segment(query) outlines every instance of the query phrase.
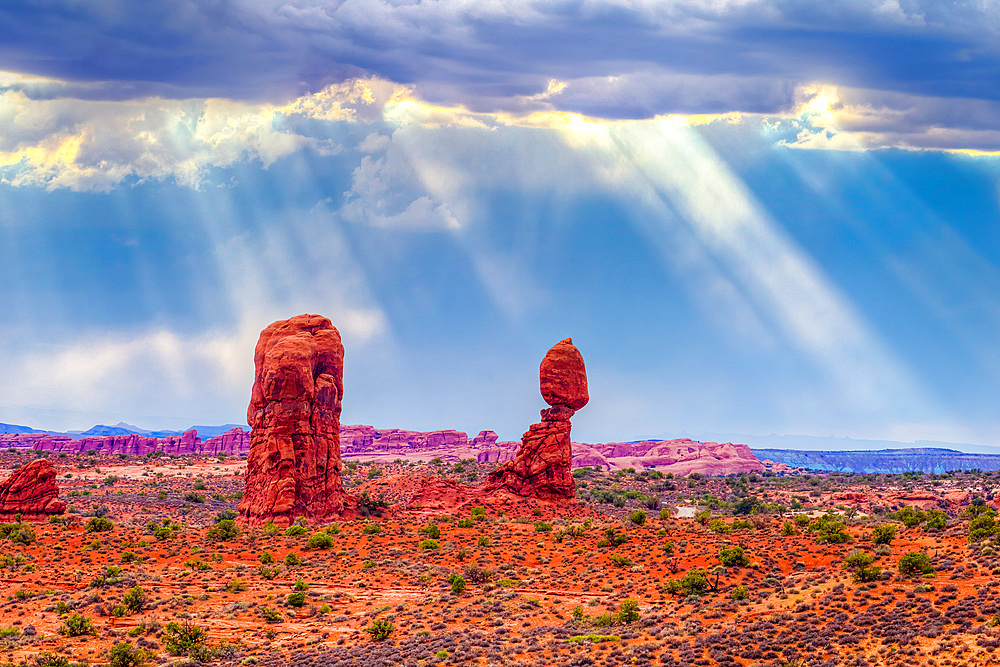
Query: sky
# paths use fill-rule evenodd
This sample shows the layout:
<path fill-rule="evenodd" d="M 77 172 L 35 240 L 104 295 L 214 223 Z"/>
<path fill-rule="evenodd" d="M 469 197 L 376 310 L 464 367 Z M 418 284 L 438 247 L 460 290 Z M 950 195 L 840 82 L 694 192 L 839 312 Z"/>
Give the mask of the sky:
<path fill-rule="evenodd" d="M 252 350 L 260 331 L 270 322 L 306 312 L 327 315 L 342 333 L 346 349 L 343 422 L 412 429 L 496 430 L 503 439 L 518 439 L 544 406 L 537 386 L 537 365 L 550 345 L 571 336 L 586 360 L 592 402 L 574 417 L 574 440 L 598 442 L 709 434 L 785 434 L 1000 445 L 1000 8 L 984 1 L 547 0 L 170 0 L 7 0 L 0 13 L 0 421 L 63 431 L 123 420 L 151 430 L 243 421 L 253 379 Z"/>

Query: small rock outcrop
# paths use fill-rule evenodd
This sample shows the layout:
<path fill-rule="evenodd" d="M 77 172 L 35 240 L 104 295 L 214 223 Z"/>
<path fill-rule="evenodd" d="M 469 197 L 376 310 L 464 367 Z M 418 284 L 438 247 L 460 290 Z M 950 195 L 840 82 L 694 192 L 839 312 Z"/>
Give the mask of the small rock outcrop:
<path fill-rule="evenodd" d="M 7 519 L 19 513 L 26 520 L 47 519 L 50 515 L 64 513 L 67 504 L 57 498 L 59 491 L 56 482 L 56 469 L 47 459 L 39 458 L 15 471 L 7 480 L 0 485 L 0 516 Z"/>
<path fill-rule="evenodd" d="M 271 521 L 280 526 L 288 526 L 300 515 L 313 523 L 342 514 L 353 507 L 352 499 L 344 492 L 341 481 L 340 424 L 344 348 L 338 331 L 327 318 L 317 315 L 301 315 L 269 325 L 261 334 L 255 350 L 255 378 L 247 418 L 252 430 L 244 493 L 238 509 L 244 523 L 257 524 Z"/>
<path fill-rule="evenodd" d="M 541 411 L 542 423 L 533 424 L 523 436 L 520 449 L 514 459 L 504 464 L 491 473 L 485 485 L 487 492 L 505 491 L 524 497 L 552 499 L 569 499 L 575 496 L 575 487 L 572 475 L 571 417 L 589 401 L 585 366 L 582 356 L 569 337 L 552 346 L 540 364 L 540 388 L 543 398 L 551 407 Z"/>

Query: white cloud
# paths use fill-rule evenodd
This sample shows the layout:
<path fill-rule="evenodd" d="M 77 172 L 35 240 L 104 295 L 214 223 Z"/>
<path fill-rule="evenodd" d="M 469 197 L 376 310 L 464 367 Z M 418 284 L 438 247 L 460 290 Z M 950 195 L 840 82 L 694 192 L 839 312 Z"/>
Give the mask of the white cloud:
<path fill-rule="evenodd" d="M 108 191 L 125 180 L 170 179 L 188 187 L 200 188 L 209 169 L 230 167 L 246 160 L 267 167 L 281 158 L 307 148 L 325 156 L 339 152 L 341 147 L 329 139 L 302 135 L 283 120 L 298 117 L 328 121 L 366 122 L 380 118 L 384 104 L 403 88 L 382 81 L 361 79 L 330 86 L 285 106 L 261 105 L 215 98 L 200 100 L 171 100 L 152 98 L 128 101 L 91 101 L 69 98 L 34 99 L 18 88 L 0 88 L 0 122 L 6 129 L 0 136 L 0 179 L 11 185 Z"/>

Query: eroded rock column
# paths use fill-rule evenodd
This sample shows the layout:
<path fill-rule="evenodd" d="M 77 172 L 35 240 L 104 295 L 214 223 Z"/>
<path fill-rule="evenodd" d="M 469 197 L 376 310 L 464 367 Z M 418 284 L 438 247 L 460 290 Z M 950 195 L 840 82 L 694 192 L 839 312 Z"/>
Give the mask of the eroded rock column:
<path fill-rule="evenodd" d="M 317 315 L 301 315 L 269 325 L 261 334 L 255 350 L 255 378 L 247 418 L 252 430 L 244 494 L 238 510 L 245 523 L 256 524 L 272 521 L 279 526 L 288 526 L 300 515 L 314 523 L 339 515 L 351 506 L 351 499 L 342 488 L 339 433 L 343 382 L 343 362 L 344 350 L 339 332 L 327 318 Z"/>

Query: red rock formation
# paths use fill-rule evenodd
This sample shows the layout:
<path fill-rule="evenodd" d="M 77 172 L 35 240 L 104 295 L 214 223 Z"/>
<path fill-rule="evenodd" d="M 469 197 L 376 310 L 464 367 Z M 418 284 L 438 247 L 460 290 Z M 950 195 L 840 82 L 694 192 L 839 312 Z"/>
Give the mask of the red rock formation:
<path fill-rule="evenodd" d="M 541 411 L 542 422 L 532 425 L 522 438 L 521 447 L 513 460 L 500 466 L 488 478 L 484 488 L 488 492 L 505 491 L 524 497 L 555 499 L 574 498 L 575 486 L 571 471 L 572 463 L 571 428 L 570 419 L 576 411 L 586 405 L 589 399 L 584 361 L 569 337 L 559 342 L 548 351 L 540 365 L 540 387 L 543 398 L 551 407 Z"/>
<path fill-rule="evenodd" d="M 244 494 L 239 506 L 240 516 L 246 523 L 255 524 L 273 520 L 277 525 L 288 526 L 301 515 L 311 522 L 320 522 L 331 516 L 342 514 L 353 507 L 352 499 L 344 492 L 341 481 L 340 418 L 343 389 L 342 376 L 344 348 L 338 331 L 327 318 L 316 315 L 300 315 L 287 320 L 275 322 L 262 331 L 255 350 L 255 378 L 247 418 L 252 430 Z"/>
<path fill-rule="evenodd" d="M 249 454 L 251 439 L 251 433 L 240 428 L 235 428 L 228 431 L 223 434 L 210 439 L 204 442 L 201 448 L 201 453 L 208 455 L 245 456 Z"/>
<path fill-rule="evenodd" d="M 7 519 L 21 513 L 23 520 L 47 519 L 50 515 L 63 513 L 66 508 L 66 503 L 58 499 L 58 488 L 56 482 L 56 470 L 48 460 L 40 458 L 13 472 L 9 479 L 0 485 L 0 515 Z"/>

